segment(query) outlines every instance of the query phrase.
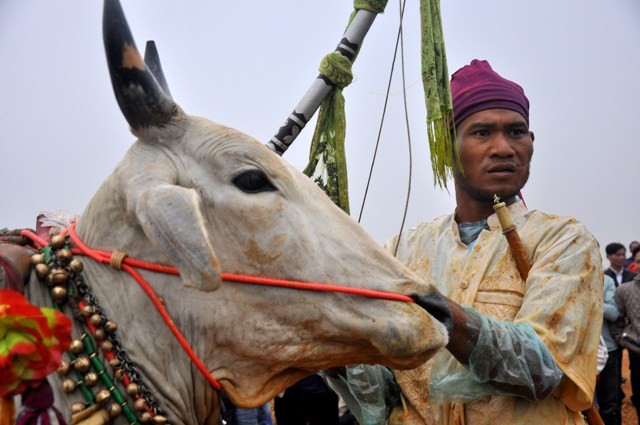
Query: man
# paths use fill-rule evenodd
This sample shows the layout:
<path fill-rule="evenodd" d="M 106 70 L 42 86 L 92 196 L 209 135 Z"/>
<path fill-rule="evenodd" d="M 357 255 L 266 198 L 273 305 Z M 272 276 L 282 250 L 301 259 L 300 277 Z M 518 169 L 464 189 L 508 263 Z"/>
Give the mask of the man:
<path fill-rule="evenodd" d="M 632 395 L 631 400 L 636 410 L 637 416 L 640 419 L 640 275 L 636 275 L 632 281 L 624 283 L 617 288 L 615 294 L 615 300 L 619 307 L 622 314 L 627 317 L 627 322 L 620 340 L 620 344 L 628 349 L 631 384 Z"/>
<path fill-rule="evenodd" d="M 609 244 L 605 248 L 605 253 L 610 264 L 609 268 L 605 270 L 605 274 L 613 279 L 616 288 L 625 283 L 633 280 L 635 273 L 625 268 L 624 265 L 626 258 L 626 248 L 620 243 L 614 242 Z M 619 344 L 626 321 L 625 313 L 621 310 L 621 314 L 617 320 L 607 322 L 612 336 Z M 620 383 L 617 394 L 619 406 L 618 409 L 622 409 L 622 402 L 625 397 L 625 394 L 622 388 L 622 362 L 624 346 L 620 346 L 615 353 L 617 355 L 618 379 Z"/>
<path fill-rule="evenodd" d="M 608 244 L 605 248 L 606 256 L 611 266 L 604 272 L 614 279 L 616 288 L 623 283 L 630 281 L 633 279 L 636 273 L 626 269 L 624 265 L 626 260 L 626 248 L 621 243 L 615 242 Z"/>
<path fill-rule="evenodd" d="M 598 401 L 600 415 L 606 425 L 621 425 L 621 402 L 619 390 L 621 385 L 620 378 L 620 349 L 617 342 L 612 336 L 609 328 L 609 324 L 615 322 L 620 316 L 620 312 L 614 298 L 616 289 L 613 278 L 605 274 L 604 277 L 604 300 L 603 311 L 604 319 L 601 333 L 605 341 L 607 347 L 608 355 L 606 363 L 600 374 L 596 387 L 596 393 Z"/>
<path fill-rule="evenodd" d="M 495 73 L 487 62 L 475 60 L 453 75 L 451 82 L 459 164 L 453 169 L 457 207 L 454 213 L 420 225 L 391 240 L 388 245 L 404 263 L 441 290 L 442 295 L 423 297 L 417 295 L 413 298 L 448 328 L 449 344 L 424 366 L 415 370 L 394 373 L 401 390 L 404 403 L 391 414 L 391 423 L 418 424 L 579 424 L 584 422 L 580 411 L 589 408 L 593 400 L 597 352 L 601 328 L 603 296 L 601 260 L 596 242 L 590 233 L 574 219 L 527 210 L 518 195 L 528 179 L 535 135 L 529 129 L 529 103 L 521 87 Z M 532 265 L 526 280 L 521 277 L 494 213 L 493 204 L 496 195 L 507 204 Z M 337 389 L 341 386 L 337 378 L 328 378 Z M 360 423 L 385 423 L 368 418 Z M 353 413 L 367 410 L 354 405 Z M 345 400 L 354 400 L 342 390 L 342 395 Z"/>

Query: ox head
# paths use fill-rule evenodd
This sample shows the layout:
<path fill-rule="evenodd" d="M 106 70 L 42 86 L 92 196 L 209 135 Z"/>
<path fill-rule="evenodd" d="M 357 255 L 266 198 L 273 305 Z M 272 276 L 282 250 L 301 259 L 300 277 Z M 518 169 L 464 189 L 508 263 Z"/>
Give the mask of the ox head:
<path fill-rule="evenodd" d="M 105 0 L 104 39 L 112 83 L 120 107 L 134 134 L 139 138 L 81 216 L 78 231 L 88 244 L 105 249 L 123 248 L 133 256 L 178 267 L 184 287 L 161 294 L 174 311 L 186 311 L 185 318 L 174 318 L 181 327 L 192 326 L 188 334 L 198 336 L 199 353 L 238 406 L 262 403 L 312 371 L 339 365 L 367 362 L 402 368 L 418 366 L 447 342 L 445 328 L 414 304 L 367 299 L 337 294 L 321 294 L 220 282 L 222 272 L 339 284 L 399 293 L 427 293 L 433 290 L 379 246 L 357 223 L 339 209 L 312 181 L 258 141 L 238 131 L 185 113 L 171 98 L 155 55 L 143 60 L 135 45 L 118 0 Z M 97 229 L 92 236 L 87 230 L 90 225 Z"/>

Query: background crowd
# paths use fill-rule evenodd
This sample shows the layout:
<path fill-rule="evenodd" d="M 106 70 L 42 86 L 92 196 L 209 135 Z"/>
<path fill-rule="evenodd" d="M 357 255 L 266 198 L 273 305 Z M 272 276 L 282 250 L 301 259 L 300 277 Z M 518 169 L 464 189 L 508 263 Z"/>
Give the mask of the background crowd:
<path fill-rule="evenodd" d="M 607 353 L 604 368 L 600 371 L 596 388 L 596 402 L 605 425 L 623 425 L 622 412 L 622 402 L 627 395 L 622 388 L 623 379 L 622 367 L 623 351 L 627 350 L 632 393 L 630 399 L 638 414 L 640 409 L 640 275 L 636 272 L 640 271 L 640 243 L 634 240 L 629 245 L 629 252 L 623 244 L 616 242 L 607 244 L 605 251 L 609 266 L 604 273 L 604 319 L 602 329 L 602 336 L 606 344 Z"/>

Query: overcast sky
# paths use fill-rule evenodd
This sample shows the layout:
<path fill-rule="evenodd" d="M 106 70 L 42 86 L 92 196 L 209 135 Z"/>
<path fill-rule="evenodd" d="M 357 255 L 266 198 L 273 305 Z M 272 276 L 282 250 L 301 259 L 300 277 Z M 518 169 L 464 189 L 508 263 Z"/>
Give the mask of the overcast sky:
<path fill-rule="evenodd" d="M 442 14 L 450 73 L 476 58 L 489 60 L 496 71 L 522 85 L 531 102 L 531 127 L 536 136 L 531 179 L 523 192 L 529 208 L 577 217 L 587 225 L 603 246 L 615 240 L 627 245 L 633 239 L 640 239 L 640 182 L 636 178 L 640 161 L 639 115 L 640 83 L 640 3 L 636 0 L 562 0 L 514 1 L 442 0 Z M 134 140 L 118 107 L 111 89 L 101 37 L 101 1 L 0 0 L 0 181 L 2 185 L 0 228 L 35 227 L 35 218 L 40 210 L 65 210 L 80 214 L 103 179 L 110 173 Z M 148 39 L 156 40 L 172 95 L 185 111 L 234 127 L 266 142 L 271 138 L 317 76 L 319 60 L 337 46 L 353 6 L 348 0 L 298 1 L 121 1 L 140 50 Z M 355 81 L 344 91 L 347 104 L 347 149 L 352 216 L 358 216 L 379 127 L 399 21 L 399 2 L 390 0 L 386 12 L 375 20 L 354 67 Z M 361 223 L 381 244 L 400 229 L 408 185 L 408 143 L 404 112 L 400 68 L 397 63 L 377 160 Z M 418 0 L 408 0 L 404 23 L 405 76 L 414 167 L 407 227 L 453 211 L 453 195 L 434 187 L 426 144 L 425 111 L 420 73 Z M 301 170 L 306 164 L 313 123 L 309 124 L 284 158 Z"/>

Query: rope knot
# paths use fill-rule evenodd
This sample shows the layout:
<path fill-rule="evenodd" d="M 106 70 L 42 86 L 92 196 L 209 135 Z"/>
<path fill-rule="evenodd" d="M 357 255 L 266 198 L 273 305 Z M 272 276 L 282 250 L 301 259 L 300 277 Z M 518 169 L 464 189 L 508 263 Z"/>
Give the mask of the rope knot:
<path fill-rule="evenodd" d="M 120 270 L 122 269 L 122 264 L 124 260 L 128 255 L 126 252 L 120 250 L 116 250 L 111 254 L 110 265 L 114 268 Z"/>
<path fill-rule="evenodd" d="M 352 82 L 353 78 L 352 69 L 351 71 L 352 64 L 350 60 L 338 52 L 333 52 L 328 54 L 322 59 L 319 70 L 321 74 L 330 80 L 330 81 L 341 89 L 347 86 Z"/>

